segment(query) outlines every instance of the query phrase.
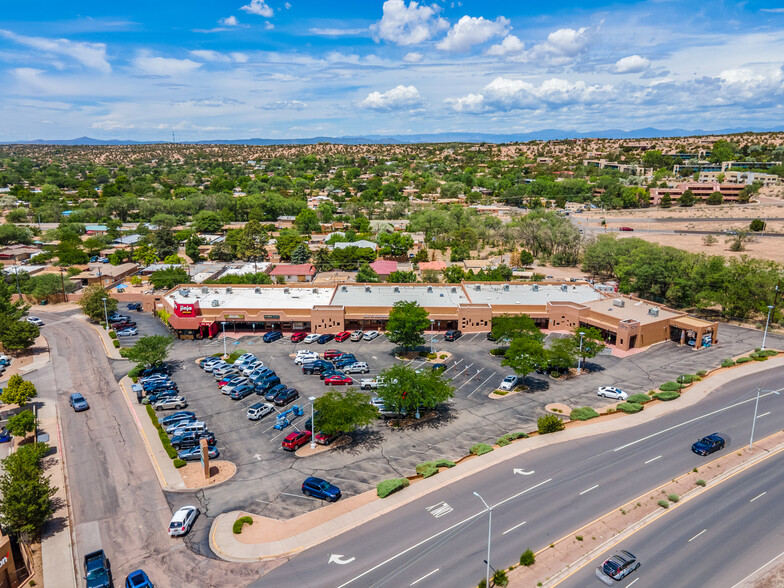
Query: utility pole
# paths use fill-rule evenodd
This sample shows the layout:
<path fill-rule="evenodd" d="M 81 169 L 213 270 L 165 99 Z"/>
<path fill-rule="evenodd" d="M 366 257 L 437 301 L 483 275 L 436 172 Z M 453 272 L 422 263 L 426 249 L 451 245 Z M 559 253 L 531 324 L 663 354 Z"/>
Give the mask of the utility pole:
<path fill-rule="evenodd" d="M 67 302 L 66 291 L 65 292 L 64 279 L 64 275 L 63 275 L 65 270 L 62 268 L 60 268 L 61 282 L 62 291 L 63 297 L 63 302 Z"/>

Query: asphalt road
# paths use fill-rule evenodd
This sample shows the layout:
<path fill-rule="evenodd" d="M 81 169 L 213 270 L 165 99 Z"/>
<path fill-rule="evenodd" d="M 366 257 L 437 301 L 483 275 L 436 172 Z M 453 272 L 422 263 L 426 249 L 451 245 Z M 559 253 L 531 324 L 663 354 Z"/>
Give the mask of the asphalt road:
<path fill-rule="evenodd" d="M 527 547 L 539 550 L 601 514 L 614 509 L 654 487 L 705 462 L 689 450 L 691 443 L 702 435 L 718 431 L 728 440 L 727 452 L 747 443 L 754 407 L 755 386 L 768 390 L 783 378 L 784 369 L 775 369 L 722 387 L 700 403 L 638 427 L 547 447 L 494 467 L 450 485 L 297 556 L 262 578 L 255 586 L 410 586 L 420 580 L 424 585 L 471 586 L 483 577 L 487 534 L 487 517 L 482 502 L 472 493 L 478 491 L 494 509 L 491 563 L 496 567 L 509 567 Z M 761 397 L 756 432 L 758 438 L 781 429 L 783 411 L 782 395 L 767 391 Z M 531 475 L 513 474 L 513 468 L 523 469 Z M 336 554 L 345 564 L 335 562 Z"/>
<path fill-rule="evenodd" d="M 780 507 L 784 499 L 784 486 L 781 482 L 781 472 L 784 467 L 784 453 L 752 467 L 683 504 L 642 529 L 614 549 L 604 553 L 558 586 L 562 588 L 586 588 L 603 586 L 595 574 L 596 568 L 617 549 L 625 549 L 637 555 L 642 564 L 638 570 L 614 585 L 641 588 L 710 586 L 714 588 L 731 588 L 781 554 L 784 549 L 784 510 Z"/>

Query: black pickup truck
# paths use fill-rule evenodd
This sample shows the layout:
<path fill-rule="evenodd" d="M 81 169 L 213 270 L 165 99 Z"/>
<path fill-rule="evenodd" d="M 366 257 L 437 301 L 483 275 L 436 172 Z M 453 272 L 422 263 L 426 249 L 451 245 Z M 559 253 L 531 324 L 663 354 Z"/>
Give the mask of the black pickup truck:
<path fill-rule="evenodd" d="M 111 565 L 103 550 L 98 550 L 85 555 L 84 560 L 84 569 L 87 588 L 110 588 L 113 586 L 111 569 Z"/>

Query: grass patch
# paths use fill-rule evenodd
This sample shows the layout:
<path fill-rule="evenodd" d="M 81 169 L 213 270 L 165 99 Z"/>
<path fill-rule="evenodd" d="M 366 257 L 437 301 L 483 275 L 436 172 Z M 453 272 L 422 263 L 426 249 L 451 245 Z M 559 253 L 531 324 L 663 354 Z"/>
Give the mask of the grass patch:
<path fill-rule="evenodd" d="M 127 374 L 131 379 L 139 377 L 144 368 L 141 364 L 137 364 L 139 365 L 134 366 Z"/>
<path fill-rule="evenodd" d="M 582 542 L 584 540 L 583 536 L 578 535 L 574 538 L 578 541 Z"/>
<path fill-rule="evenodd" d="M 494 391 L 494 395 L 495 394 L 499 396 L 504 396 L 508 394 L 508 391 L 498 389 Z"/>
<path fill-rule="evenodd" d="M 617 405 L 617 409 L 627 414 L 632 414 L 637 413 L 643 410 L 643 406 L 644 405 L 630 402 L 624 402 Z"/>
<path fill-rule="evenodd" d="M 109 337 L 114 340 L 117 339 L 117 334 L 116 332 L 112 330 L 113 331 L 109 331 Z"/>
<path fill-rule="evenodd" d="M 490 354 L 494 356 L 504 356 L 508 348 L 494 348 L 490 350 Z"/>
<path fill-rule="evenodd" d="M 662 508 L 665 509 L 669 508 L 669 503 L 665 500 L 660 500 L 656 503 Z"/>
<path fill-rule="evenodd" d="M 669 494 L 668 496 L 668 500 L 673 503 L 675 503 L 679 502 L 679 496 L 676 494 Z"/>
<path fill-rule="evenodd" d="M 443 467 L 450 468 L 456 465 L 454 462 L 444 459 L 421 463 L 416 466 L 416 473 L 425 478 L 431 477 L 439 472 L 439 468 Z"/>
<path fill-rule="evenodd" d="M 599 413 L 592 408 L 593 407 L 585 407 L 577 408 L 571 411 L 570 416 L 570 420 L 585 421 L 599 416 Z"/>
<path fill-rule="evenodd" d="M 230 364 L 233 364 L 238 358 L 248 352 L 244 351 L 246 350 L 238 349 L 230 354 L 228 358 L 225 361 Z"/>
<path fill-rule="evenodd" d="M 651 395 L 639 393 L 633 395 L 628 398 L 628 402 L 639 404 L 644 404 L 651 401 Z"/>
<path fill-rule="evenodd" d="M 496 444 L 502 447 L 510 444 L 512 441 L 523 438 L 528 438 L 529 436 L 528 434 L 521 432 L 512 432 L 504 435 L 497 440 Z"/>
<path fill-rule="evenodd" d="M 408 478 L 394 478 L 392 479 L 385 480 L 377 484 L 377 494 L 380 498 L 384 498 L 410 485 Z"/>
<path fill-rule="evenodd" d="M 120 346 L 120 342 L 117 340 L 113 340 L 113 344 L 114 348 L 119 348 Z"/>
<path fill-rule="evenodd" d="M 666 391 L 664 392 L 660 392 L 653 395 L 657 400 L 664 401 L 668 401 L 673 400 L 680 397 L 680 394 L 676 391 Z"/>
<path fill-rule="evenodd" d="M 233 534 L 240 534 L 242 531 L 245 524 L 249 525 L 253 525 L 253 519 L 249 516 L 242 516 L 235 521 L 233 525 Z"/>
<path fill-rule="evenodd" d="M 474 455 L 480 456 L 493 451 L 493 447 L 487 444 L 483 443 L 479 443 L 474 445 L 470 449 L 470 453 Z"/>

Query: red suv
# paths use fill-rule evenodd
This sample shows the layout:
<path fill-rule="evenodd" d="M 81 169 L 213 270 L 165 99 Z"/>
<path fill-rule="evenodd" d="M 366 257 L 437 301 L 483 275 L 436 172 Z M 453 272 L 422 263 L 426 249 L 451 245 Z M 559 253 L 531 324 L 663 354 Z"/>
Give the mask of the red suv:
<path fill-rule="evenodd" d="M 118 331 L 129 328 L 136 327 L 138 323 L 131 321 L 123 321 L 125 322 L 115 323 L 110 325 L 112 329 Z"/>
<path fill-rule="evenodd" d="M 329 349 L 324 352 L 324 359 L 329 360 L 336 359 L 342 355 L 343 355 L 343 352 L 339 350 L 335 349 Z"/>
<path fill-rule="evenodd" d="M 289 434 L 282 442 L 282 449 L 290 451 L 294 451 L 309 442 L 311 437 L 311 432 L 306 430 L 302 431 L 296 431 Z"/>
<path fill-rule="evenodd" d="M 350 338 L 351 334 L 350 332 L 346 331 L 342 332 L 341 332 L 335 336 L 335 341 L 340 342 L 342 342 Z"/>
<path fill-rule="evenodd" d="M 290 340 L 295 343 L 304 340 L 308 333 L 307 332 L 299 331 L 300 332 L 296 332 L 292 333 Z"/>

